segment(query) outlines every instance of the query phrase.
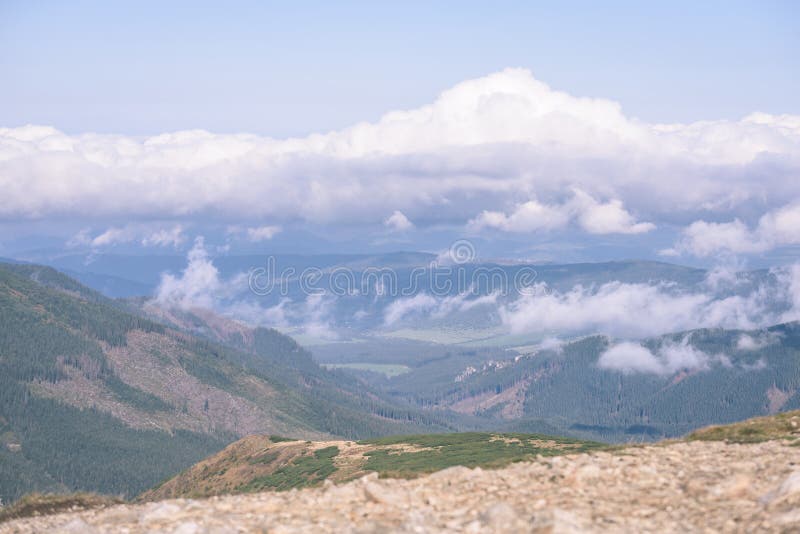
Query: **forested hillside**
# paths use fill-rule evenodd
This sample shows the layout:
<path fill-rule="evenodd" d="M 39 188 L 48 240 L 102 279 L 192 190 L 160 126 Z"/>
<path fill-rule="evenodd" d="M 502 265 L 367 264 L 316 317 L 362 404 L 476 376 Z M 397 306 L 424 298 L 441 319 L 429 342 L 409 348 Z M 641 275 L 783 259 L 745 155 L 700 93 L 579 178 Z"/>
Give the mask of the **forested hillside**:
<path fill-rule="evenodd" d="M 800 408 L 800 324 L 794 322 L 754 331 L 722 330 L 699 330 L 668 335 L 642 341 L 641 346 L 654 361 L 652 369 L 602 365 L 603 355 L 619 342 L 604 336 L 591 336 L 548 348 L 489 353 L 463 349 L 413 364 L 409 372 L 390 378 L 364 372 L 355 372 L 393 396 L 431 410 L 448 409 L 462 414 L 478 427 L 494 430 L 552 432 L 613 441 L 646 440 L 682 435 L 700 426 L 738 421 L 749 417 Z M 663 352 L 671 352 L 674 363 L 667 365 Z"/>
<path fill-rule="evenodd" d="M 235 348 L 204 339 L 126 311 L 124 304 L 108 299 L 51 269 L 37 266 L 0 264 L 0 497 L 6 503 L 31 490 L 90 490 L 131 496 L 199 460 L 237 438 L 252 433 L 276 433 L 309 439 L 335 435 L 353 438 L 444 427 L 419 411 L 384 402 L 352 377 L 323 370 L 293 341 L 272 330 L 259 330 L 248 347 Z"/>

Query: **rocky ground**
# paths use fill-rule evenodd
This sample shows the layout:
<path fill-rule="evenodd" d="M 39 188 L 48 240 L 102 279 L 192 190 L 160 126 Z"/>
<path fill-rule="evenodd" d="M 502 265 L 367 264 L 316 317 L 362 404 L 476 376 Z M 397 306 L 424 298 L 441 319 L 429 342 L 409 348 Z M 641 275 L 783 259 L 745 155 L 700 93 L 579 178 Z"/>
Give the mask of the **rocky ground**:
<path fill-rule="evenodd" d="M 38 517 L 0 523 L 0 533 L 23 532 L 173 532 L 180 533 L 213 532 L 676 532 L 800 532 L 800 448 L 782 440 L 745 445 L 695 441 L 626 448 L 611 452 L 600 452 L 545 458 L 496 470 L 452 468 L 412 480 L 381 480 L 372 474 L 351 483 L 297 491 L 216 497 L 203 500 L 179 499 Z"/>

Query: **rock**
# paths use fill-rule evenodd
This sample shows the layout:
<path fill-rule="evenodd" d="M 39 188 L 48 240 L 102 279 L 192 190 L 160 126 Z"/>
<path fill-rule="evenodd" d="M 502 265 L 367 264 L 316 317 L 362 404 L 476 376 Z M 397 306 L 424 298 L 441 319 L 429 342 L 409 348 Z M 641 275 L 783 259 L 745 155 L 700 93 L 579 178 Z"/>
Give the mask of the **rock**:
<path fill-rule="evenodd" d="M 729 478 L 712 488 L 711 493 L 718 497 L 729 498 L 741 498 L 746 496 L 749 492 L 752 483 L 752 479 L 750 476 L 743 474 L 738 474 Z"/>
<path fill-rule="evenodd" d="M 364 493 L 368 500 L 376 503 L 393 506 L 406 506 L 408 503 L 408 496 L 402 490 L 388 486 L 388 485 L 370 481 L 364 482 Z"/>
<path fill-rule="evenodd" d="M 800 492 L 800 470 L 796 470 L 784 480 L 778 490 L 777 495 L 778 498 L 783 498 Z"/>
<path fill-rule="evenodd" d="M 60 533 L 67 534 L 93 534 L 99 531 L 79 518 L 75 518 L 56 530 Z"/>
<path fill-rule="evenodd" d="M 552 533 L 599 532 L 800 532 L 800 467 L 793 471 L 786 466 L 800 466 L 800 449 L 779 441 L 731 446 L 717 442 L 670 443 L 628 448 L 621 453 L 576 454 L 534 462 L 514 464 L 498 470 L 452 468 L 410 480 L 379 479 L 374 473 L 353 482 L 295 491 L 222 496 L 201 500 L 176 499 L 144 504 L 125 504 L 105 508 L 18 519 L 0 523 L 0 534 L 51 532 L 162 532 L 184 534 L 214 534 L 226 532 L 314 532 L 337 534 L 343 532 L 529 532 Z"/>
<path fill-rule="evenodd" d="M 154 503 L 140 515 L 140 522 L 145 523 L 164 520 L 174 519 L 181 510 L 181 507 L 173 503 L 164 502 L 162 503 Z"/>
<path fill-rule="evenodd" d="M 491 505 L 479 515 L 481 524 L 489 529 L 493 532 L 518 532 L 527 527 L 512 506 L 505 502 L 500 502 Z"/>

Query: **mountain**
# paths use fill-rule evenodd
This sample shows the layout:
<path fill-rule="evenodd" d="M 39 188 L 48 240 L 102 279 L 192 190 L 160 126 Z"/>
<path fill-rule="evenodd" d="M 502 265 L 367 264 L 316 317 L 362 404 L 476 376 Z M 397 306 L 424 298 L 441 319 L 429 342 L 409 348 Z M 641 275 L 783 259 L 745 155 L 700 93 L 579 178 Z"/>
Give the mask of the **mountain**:
<path fill-rule="evenodd" d="M 478 428 L 508 431 L 546 431 L 608 441 L 648 440 L 681 435 L 702 426 L 729 422 L 800 407 L 800 323 L 793 322 L 753 331 L 711 329 L 689 331 L 652 338 L 633 344 L 638 360 L 626 366 L 624 361 L 601 366 L 601 357 L 618 343 L 605 336 L 589 336 L 552 347 L 520 347 L 514 350 L 494 351 L 452 347 L 424 360 L 409 359 L 406 372 L 390 377 L 364 371 L 347 370 L 396 398 L 430 410 L 451 410 L 473 418 L 470 422 Z M 639 367 L 644 358 L 652 367 Z"/>
<path fill-rule="evenodd" d="M 129 302 L 111 300 L 51 268 L 26 264 L 0 264 L 0 493 L 6 503 L 29 491 L 89 490 L 131 496 L 243 436 L 255 433 L 277 433 L 300 438 L 359 437 L 449 428 L 418 410 L 386 402 L 350 375 L 323 370 L 294 341 L 271 329 L 254 330 L 249 344 L 220 343 L 139 315 Z"/>

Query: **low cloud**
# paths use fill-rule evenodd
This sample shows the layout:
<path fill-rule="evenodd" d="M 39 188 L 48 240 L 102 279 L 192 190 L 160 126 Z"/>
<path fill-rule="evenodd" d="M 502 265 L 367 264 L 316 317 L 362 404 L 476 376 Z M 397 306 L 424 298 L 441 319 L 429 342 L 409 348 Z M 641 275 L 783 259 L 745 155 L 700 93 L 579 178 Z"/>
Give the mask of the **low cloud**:
<path fill-rule="evenodd" d="M 537 284 L 530 293 L 500 307 L 499 313 L 504 324 L 514 333 L 602 333 L 622 338 L 642 338 L 671 332 L 708 327 L 752 329 L 800 318 L 800 266 L 793 266 L 775 270 L 758 285 L 737 293 L 715 293 L 702 287 L 693 290 L 683 289 L 668 283 L 635 283 L 609 282 L 596 287 L 579 285 L 563 292 L 553 290 L 545 284 Z"/>
<path fill-rule="evenodd" d="M 335 299 L 324 294 L 309 295 L 303 301 L 295 302 L 286 297 L 271 307 L 265 307 L 247 297 L 248 284 L 246 275 L 242 273 L 227 279 L 223 279 L 207 251 L 203 237 L 198 237 L 187 255 L 187 266 L 179 275 L 163 273 L 153 300 L 160 307 L 187 310 L 207 309 L 231 318 L 244 321 L 253 326 L 296 327 L 309 336 L 326 339 L 337 339 L 338 335 L 332 325 Z"/>
<path fill-rule="evenodd" d="M 227 292 L 224 284 L 220 278 L 219 272 L 212 262 L 205 248 L 203 237 L 198 237 L 195 241 L 193 248 L 187 254 L 187 266 L 180 275 L 174 275 L 167 273 L 162 274 L 161 280 L 156 292 L 155 300 L 159 305 L 187 310 L 197 308 L 214 309 L 219 301 Z"/>
<path fill-rule="evenodd" d="M 678 342 L 666 342 L 655 352 L 640 344 L 632 342 L 623 342 L 613 345 L 598 358 L 598 366 L 605 369 L 620 371 L 626 374 L 638 373 L 662 375 L 670 375 L 682 370 L 689 371 L 708 370 L 713 363 L 717 363 L 727 367 L 732 366 L 729 358 L 722 354 L 710 355 L 690 345 L 689 335 L 682 340 Z"/>
<path fill-rule="evenodd" d="M 737 339 L 736 349 L 744 351 L 756 351 L 776 343 L 779 339 L 779 337 L 775 335 L 767 333 L 761 333 L 761 334 L 753 336 L 747 334 L 743 334 Z"/>
<path fill-rule="evenodd" d="M 438 303 L 437 299 L 425 293 L 421 293 L 411 297 L 398 299 L 389 304 L 384 311 L 384 324 L 390 326 L 396 323 L 408 315 L 413 313 L 429 311 L 437 307 Z"/>
<path fill-rule="evenodd" d="M 474 295 L 471 290 L 457 295 L 442 297 L 434 297 L 422 292 L 412 297 L 398 299 L 390 303 L 384 310 L 384 326 L 391 326 L 397 323 L 407 316 L 414 314 L 440 319 L 450 316 L 455 313 L 464 312 L 483 306 L 496 307 L 499 294 L 495 293 L 469 298 Z"/>

